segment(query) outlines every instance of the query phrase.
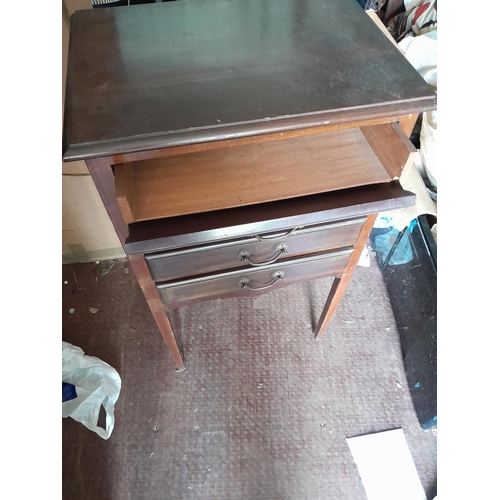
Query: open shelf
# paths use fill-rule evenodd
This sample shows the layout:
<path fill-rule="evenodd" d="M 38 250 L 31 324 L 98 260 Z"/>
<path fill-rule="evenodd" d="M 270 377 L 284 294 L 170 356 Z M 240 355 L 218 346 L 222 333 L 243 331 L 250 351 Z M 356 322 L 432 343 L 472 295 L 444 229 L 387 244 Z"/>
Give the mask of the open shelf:
<path fill-rule="evenodd" d="M 397 124 L 384 124 L 370 127 L 354 128 L 264 142 L 225 147 L 212 143 L 212 147 L 206 150 L 114 165 L 117 198 L 124 220 L 129 223 L 250 205 L 373 184 L 388 182 L 399 176 L 401 171 L 413 155 L 414 148 Z"/>

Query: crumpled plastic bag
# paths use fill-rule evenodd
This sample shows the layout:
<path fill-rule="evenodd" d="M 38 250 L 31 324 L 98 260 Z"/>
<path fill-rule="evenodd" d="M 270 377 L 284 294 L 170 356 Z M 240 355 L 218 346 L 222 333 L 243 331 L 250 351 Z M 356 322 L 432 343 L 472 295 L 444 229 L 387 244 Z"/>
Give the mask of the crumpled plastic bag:
<path fill-rule="evenodd" d="M 96 433 L 103 439 L 108 439 L 113 431 L 115 421 L 114 412 L 114 407 L 119 396 L 121 388 L 121 378 L 117 371 L 108 364 L 98 358 L 85 355 L 82 349 L 64 341 L 62 341 L 62 379 L 63 383 L 62 418 L 70 417 Z M 101 406 L 103 407 L 106 413 L 106 429 L 97 426 Z"/>

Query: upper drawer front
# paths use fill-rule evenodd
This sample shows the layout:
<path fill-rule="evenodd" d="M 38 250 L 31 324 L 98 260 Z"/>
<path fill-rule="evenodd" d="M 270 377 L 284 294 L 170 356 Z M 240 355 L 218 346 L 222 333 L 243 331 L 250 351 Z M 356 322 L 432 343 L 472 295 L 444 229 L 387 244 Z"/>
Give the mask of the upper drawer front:
<path fill-rule="evenodd" d="M 340 276 L 348 263 L 352 249 L 322 253 L 309 256 L 301 257 L 281 263 L 275 263 L 261 268 L 243 269 L 217 273 L 212 275 L 156 285 L 160 295 L 166 307 L 175 308 L 194 300 L 209 300 L 232 296 L 252 296 L 307 279 L 313 279 L 328 276 Z"/>
<path fill-rule="evenodd" d="M 255 236 L 229 242 L 201 246 L 146 256 L 154 281 L 164 281 L 242 267 L 258 267 L 302 254 L 350 246 L 356 242 L 364 223 L 365 217 L 353 220 L 296 229 L 292 232 L 286 231 Z"/>

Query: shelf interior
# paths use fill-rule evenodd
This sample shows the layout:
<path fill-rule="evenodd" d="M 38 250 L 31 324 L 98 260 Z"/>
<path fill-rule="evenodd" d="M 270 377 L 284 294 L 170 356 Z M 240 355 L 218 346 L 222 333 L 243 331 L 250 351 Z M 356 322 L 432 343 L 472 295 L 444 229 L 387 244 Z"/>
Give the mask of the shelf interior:
<path fill-rule="evenodd" d="M 383 124 L 369 127 L 354 128 L 229 147 L 220 147 L 199 151 L 114 165 L 117 198 L 119 207 L 126 222 L 130 223 L 250 205 L 373 184 L 389 182 L 398 176 L 412 155 L 412 146 L 396 124 Z"/>

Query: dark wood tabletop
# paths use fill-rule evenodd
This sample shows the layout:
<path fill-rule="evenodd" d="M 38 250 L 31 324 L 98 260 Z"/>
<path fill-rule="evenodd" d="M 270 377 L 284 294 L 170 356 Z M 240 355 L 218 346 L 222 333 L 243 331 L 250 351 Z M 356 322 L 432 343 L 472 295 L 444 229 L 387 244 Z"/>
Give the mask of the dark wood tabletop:
<path fill-rule="evenodd" d="M 218 140 L 389 116 L 396 116 L 436 108 L 436 95 L 433 91 L 354 0 L 179 0 L 174 2 L 78 11 L 71 18 L 64 129 L 63 158 L 68 161 L 150 149 Z"/>

